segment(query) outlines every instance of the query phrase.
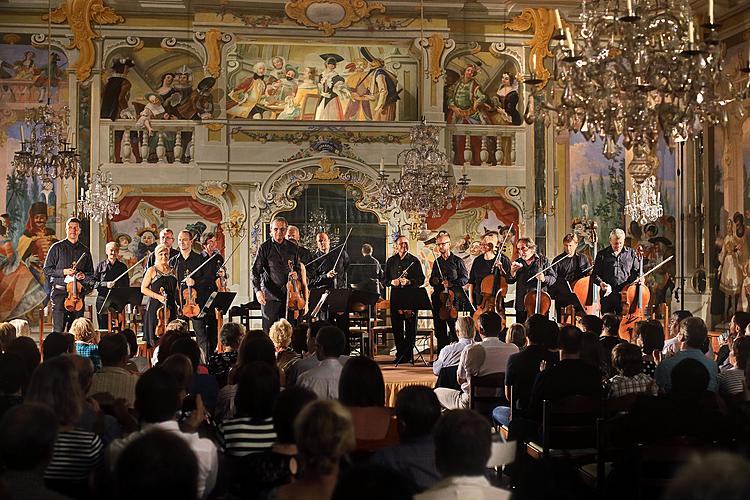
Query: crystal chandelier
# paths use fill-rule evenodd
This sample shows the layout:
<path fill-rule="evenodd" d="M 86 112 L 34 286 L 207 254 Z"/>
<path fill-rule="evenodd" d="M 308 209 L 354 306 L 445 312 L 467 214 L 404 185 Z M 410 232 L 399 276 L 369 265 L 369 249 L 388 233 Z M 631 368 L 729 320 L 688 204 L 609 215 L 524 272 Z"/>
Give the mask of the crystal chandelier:
<path fill-rule="evenodd" d="M 643 226 L 648 223 L 654 221 L 663 215 L 663 209 L 660 198 L 660 193 L 656 191 L 656 177 L 652 175 L 644 181 L 640 183 L 633 179 L 633 186 L 632 195 L 626 191 L 626 201 L 624 209 L 624 214 Z"/>
<path fill-rule="evenodd" d="M 99 224 L 106 218 L 111 220 L 114 216 L 120 213 L 119 204 L 115 202 L 117 187 L 112 185 L 112 177 L 111 172 L 103 173 L 100 165 L 92 178 L 88 181 L 88 190 L 81 189 L 81 197 L 79 201 L 82 214 L 91 220 Z"/>
<path fill-rule="evenodd" d="M 411 147 L 399 153 L 397 157 L 397 163 L 401 168 L 400 177 L 396 180 L 390 181 L 381 161 L 379 176 L 380 205 L 383 210 L 394 205 L 423 225 L 428 216 L 438 216 L 441 210 L 452 206 L 454 202 L 459 208 L 465 196 L 469 181 L 465 171 L 456 182 L 450 170 L 447 156 L 439 147 L 439 127 L 426 124 L 424 118 L 420 124 L 412 128 L 410 132 Z"/>

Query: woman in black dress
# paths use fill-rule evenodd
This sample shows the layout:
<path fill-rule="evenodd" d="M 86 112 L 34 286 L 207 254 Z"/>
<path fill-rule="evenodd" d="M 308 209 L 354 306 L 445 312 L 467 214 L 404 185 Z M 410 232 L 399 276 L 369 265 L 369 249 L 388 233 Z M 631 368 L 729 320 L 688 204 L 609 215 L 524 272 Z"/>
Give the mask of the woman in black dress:
<path fill-rule="evenodd" d="M 166 303 L 169 313 L 169 317 L 166 322 L 177 317 L 176 299 L 177 291 L 177 280 L 168 263 L 169 255 L 169 248 L 163 244 L 159 244 L 155 250 L 155 265 L 146 270 L 141 286 L 141 291 L 148 299 L 144 321 L 144 339 L 150 347 L 154 347 L 156 343 L 157 311 Z M 166 298 L 161 292 L 162 288 L 166 294 Z"/>

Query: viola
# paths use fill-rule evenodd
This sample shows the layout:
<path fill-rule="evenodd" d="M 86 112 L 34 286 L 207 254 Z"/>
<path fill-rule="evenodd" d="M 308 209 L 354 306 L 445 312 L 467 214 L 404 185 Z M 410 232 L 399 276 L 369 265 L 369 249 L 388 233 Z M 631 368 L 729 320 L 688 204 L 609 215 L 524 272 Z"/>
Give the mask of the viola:
<path fill-rule="evenodd" d="M 650 291 L 645 285 L 641 285 L 639 280 L 629 285 L 621 291 L 621 301 L 623 305 L 622 314 L 619 331 L 619 336 L 629 341 L 632 337 L 638 322 L 646 319 L 646 308 L 650 300 Z M 643 267 L 644 257 L 644 251 L 643 247 L 639 245 L 635 252 L 639 258 L 639 279 L 644 277 Z"/>
<path fill-rule="evenodd" d="M 446 288 L 438 294 L 440 306 L 439 309 L 439 318 L 444 321 L 457 318 L 458 314 L 457 308 L 455 306 L 455 294 L 450 288 Z M 435 265 L 437 265 L 441 278 L 441 282 L 446 280 L 439 263 L 440 255 L 438 255 L 435 261 Z"/>
<path fill-rule="evenodd" d="M 170 311 L 167 305 L 167 295 L 165 290 L 162 286 L 159 292 L 165 299 L 163 304 L 157 311 L 157 324 L 155 330 L 155 335 L 158 337 L 162 336 L 166 331 L 166 327 L 170 320 Z"/>
<path fill-rule="evenodd" d="M 183 301 L 182 306 L 182 315 L 188 318 L 192 318 L 196 316 L 200 313 L 200 308 L 197 304 L 197 291 L 188 284 L 182 292 Z M 189 276 L 189 272 L 186 274 Z"/>
<path fill-rule="evenodd" d="M 76 262 L 72 264 L 73 274 L 70 276 L 71 280 L 66 285 L 67 295 L 64 304 L 65 309 L 70 312 L 77 312 L 83 309 L 84 302 L 82 294 L 83 294 L 83 286 L 77 278 L 77 272 L 76 271 L 77 267 L 85 255 L 83 253 Z"/>
<path fill-rule="evenodd" d="M 287 284 L 287 309 L 292 312 L 293 318 L 296 319 L 300 316 L 300 311 L 304 310 L 306 303 L 302 293 L 302 284 L 300 278 L 292 278 L 292 274 L 294 271 L 292 260 L 288 260 L 288 265 L 290 272 Z"/>
<path fill-rule="evenodd" d="M 398 313 L 406 318 L 409 318 L 414 315 L 415 311 L 413 310 L 398 310 Z M 411 262 L 407 268 L 403 270 L 403 272 L 399 275 L 398 280 L 402 279 L 406 277 L 410 268 L 414 263 L 415 262 Z"/>

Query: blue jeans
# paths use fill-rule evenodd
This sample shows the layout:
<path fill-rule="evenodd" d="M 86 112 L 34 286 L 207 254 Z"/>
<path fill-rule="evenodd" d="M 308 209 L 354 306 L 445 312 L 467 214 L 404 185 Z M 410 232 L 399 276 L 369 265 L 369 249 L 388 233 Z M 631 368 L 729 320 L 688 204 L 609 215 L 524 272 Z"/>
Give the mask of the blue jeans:
<path fill-rule="evenodd" d="M 492 414 L 492 421 L 498 425 L 509 425 L 510 419 L 510 408 L 503 406 L 498 406 L 493 409 Z"/>

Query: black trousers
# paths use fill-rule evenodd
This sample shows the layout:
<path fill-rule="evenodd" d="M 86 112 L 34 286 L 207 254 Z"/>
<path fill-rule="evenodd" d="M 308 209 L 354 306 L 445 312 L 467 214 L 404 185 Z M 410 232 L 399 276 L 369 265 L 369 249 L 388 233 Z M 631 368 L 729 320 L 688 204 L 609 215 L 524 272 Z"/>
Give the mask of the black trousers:
<path fill-rule="evenodd" d="M 62 333 L 68 331 L 73 321 L 78 318 L 83 317 L 85 308 L 85 306 L 79 311 L 71 312 L 66 310 L 64 304 L 68 293 L 64 290 L 54 287 L 50 296 L 52 307 L 53 331 Z"/>
<path fill-rule="evenodd" d="M 283 302 L 269 299 L 265 305 L 261 305 L 262 325 L 264 332 L 269 333 L 271 325 L 280 319 L 284 318 L 288 320 L 293 327 L 296 326 L 299 321 L 299 316 L 296 320 L 292 313 L 287 314 L 286 302 Z M 301 317 L 303 311 L 299 311 Z"/>
<path fill-rule="evenodd" d="M 392 327 L 396 350 L 396 360 L 399 362 L 405 362 L 409 363 L 413 362 L 413 346 L 415 341 L 417 329 L 417 318 L 415 312 L 408 316 L 400 314 L 398 310 L 391 307 L 390 311 Z"/>
<path fill-rule="evenodd" d="M 602 314 L 608 313 L 621 314 L 622 310 L 621 297 L 620 293 L 613 291 L 605 298 L 602 292 L 600 301 L 601 311 Z"/>

